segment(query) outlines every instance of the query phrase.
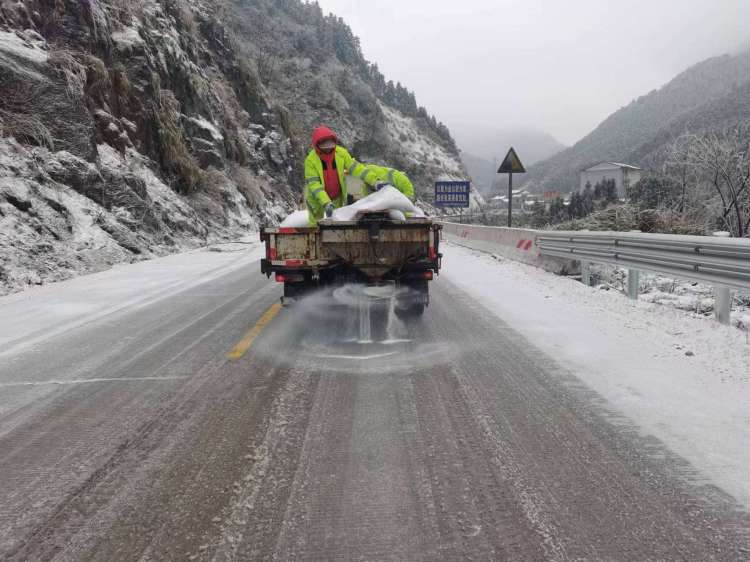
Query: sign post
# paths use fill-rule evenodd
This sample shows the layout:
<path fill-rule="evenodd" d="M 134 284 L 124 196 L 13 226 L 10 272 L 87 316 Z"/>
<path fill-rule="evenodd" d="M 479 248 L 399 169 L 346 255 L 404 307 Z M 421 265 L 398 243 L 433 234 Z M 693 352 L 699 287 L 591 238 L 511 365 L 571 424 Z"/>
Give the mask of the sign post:
<path fill-rule="evenodd" d="M 470 207 L 470 181 L 437 181 L 435 184 L 435 207 L 461 208 L 459 209 Z M 462 211 L 459 220 L 462 224 L 463 220 Z"/>
<path fill-rule="evenodd" d="M 524 167 L 513 148 L 511 147 L 497 172 L 498 173 L 509 173 L 508 192 L 508 209 L 507 226 L 512 227 L 512 194 L 513 196 L 512 181 L 513 173 L 525 173 L 526 171 Z"/>

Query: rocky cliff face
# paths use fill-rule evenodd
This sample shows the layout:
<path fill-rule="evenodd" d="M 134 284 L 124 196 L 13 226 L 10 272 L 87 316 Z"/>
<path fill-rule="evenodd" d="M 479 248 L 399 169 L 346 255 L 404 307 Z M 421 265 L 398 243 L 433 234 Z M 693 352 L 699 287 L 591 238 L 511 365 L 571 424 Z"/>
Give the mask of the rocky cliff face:
<path fill-rule="evenodd" d="M 322 121 L 334 127 L 359 158 L 405 168 L 423 191 L 438 177 L 457 177 L 464 174 L 448 131 L 417 106 L 411 93 L 388 82 L 363 58 L 357 42 L 343 22 L 299 1 L 163 0 L 0 0 L 0 293 L 88 271 L 246 235 L 263 223 L 275 223 L 301 202 L 301 166 L 311 129 Z"/>

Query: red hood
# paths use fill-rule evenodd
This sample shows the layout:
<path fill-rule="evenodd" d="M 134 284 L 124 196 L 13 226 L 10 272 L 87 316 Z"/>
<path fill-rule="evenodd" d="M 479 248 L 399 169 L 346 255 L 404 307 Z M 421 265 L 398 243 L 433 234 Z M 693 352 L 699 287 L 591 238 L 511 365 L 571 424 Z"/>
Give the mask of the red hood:
<path fill-rule="evenodd" d="M 313 131 L 312 137 L 312 141 L 313 147 L 317 149 L 318 144 L 322 141 L 328 139 L 333 139 L 338 145 L 338 139 L 335 133 L 329 128 L 324 126 L 320 126 Z"/>

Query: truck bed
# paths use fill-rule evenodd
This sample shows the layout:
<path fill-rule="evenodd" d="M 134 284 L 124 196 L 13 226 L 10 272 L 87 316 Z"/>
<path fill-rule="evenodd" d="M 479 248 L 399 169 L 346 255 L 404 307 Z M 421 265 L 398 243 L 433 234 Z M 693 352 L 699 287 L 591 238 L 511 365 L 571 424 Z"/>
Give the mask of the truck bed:
<path fill-rule="evenodd" d="M 265 228 L 261 230 L 261 238 L 266 244 L 266 256 L 261 265 L 263 273 L 287 273 L 325 275 L 329 270 L 356 271 L 368 281 L 392 279 L 418 271 L 430 271 L 437 273 L 440 267 L 440 256 L 438 251 L 441 226 L 433 223 L 430 219 L 391 220 L 376 216 L 348 222 L 321 221 L 317 227 L 301 228 Z"/>

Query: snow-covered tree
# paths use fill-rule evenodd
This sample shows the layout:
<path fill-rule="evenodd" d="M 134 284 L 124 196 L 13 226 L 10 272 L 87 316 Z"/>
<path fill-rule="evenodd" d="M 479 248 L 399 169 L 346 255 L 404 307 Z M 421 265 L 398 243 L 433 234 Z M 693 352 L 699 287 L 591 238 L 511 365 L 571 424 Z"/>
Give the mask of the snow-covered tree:
<path fill-rule="evenodd" d="M 716 226 L 731 233 L 736 238 L 750 235 L 750 121 L 745 121 L 735 126 L 727 128 L 719 132 L 711 132 L 700 135 L 683 134 L 672 147 L 666 169 L 676 175 L 680 173 L 689 190 L 703 193 L 704 203 L 709 209 L 714 208 L 716 216 Z"/>

